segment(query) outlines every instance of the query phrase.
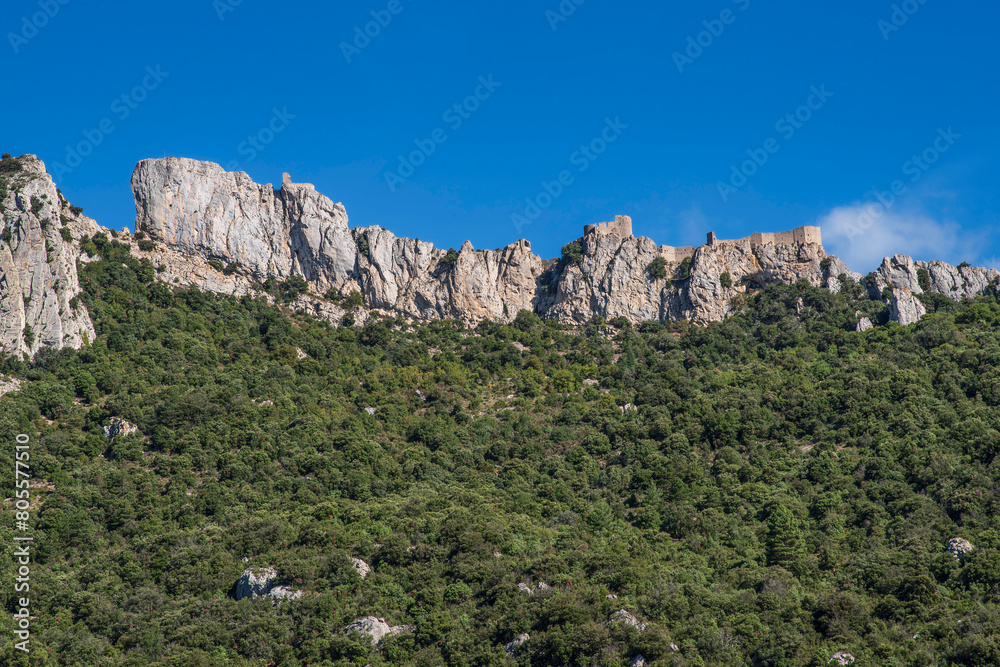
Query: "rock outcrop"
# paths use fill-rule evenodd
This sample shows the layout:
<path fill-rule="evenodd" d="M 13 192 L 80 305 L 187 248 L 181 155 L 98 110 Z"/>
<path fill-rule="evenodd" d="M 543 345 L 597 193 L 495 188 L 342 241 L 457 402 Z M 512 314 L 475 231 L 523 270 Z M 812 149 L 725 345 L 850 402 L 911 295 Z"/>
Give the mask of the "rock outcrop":
<path fill-rule="evenodd" d="M 892 293 L 889 305 L 889 315 L 890 319 L 904 326 L 916 323 L 927 311 L 923 304 L 909 288 L 905 287 L 890 288 Z"/>
<path fill-rule="evenodd" d="M 43 347 L 80 347 L 95 336 L 93 325 L 81 301 L 77 265 L 94 260 L 79 249 L 82 237 L 112 236 L 157 268 L 157 279 L 171 285 L 276 301 L 275 285 L 282 285 L 284 305 L 330 322 L 361 324 L 378 312 L 419 320 L 452 318 L 470 326 L 485 320 L 511 322 L 522 309 L 571 325 L 622 317 L 631 322 L 688 320 L 699 325 L 719 321 L 736 312 L 749 294 L 773 284 L 801 281 L 837 292 L 851 283 L 860 283 L 871 299 L 887 302 L 890 319 L 905 325 L 918 321 L 927 311 L 920 297 L 927 291 L 956 299 L 974 297 L 998 288 L 1000 271 L 917 260 L 896 254 L 865 278 L 822 249 L 819 228 L 802 228 L 788 233 L 764 233 L 734 241 L 719 241 L 712 233 L 707 244 L 697 248 L 660 247 L 649 238 L 632 236 L 631 220 L 621 215 L 614 224 L 591 227 L 560 260 L 542 260 L 524 239 L 497 250 L 475 250 L 468 241 L 457 251 L 440 249 L 427 242 L 399 237 L 379 226 L 349 228 L 346 209 L 306 184 L 293 183 L 286 173 L 280 188 L 254 183 L 245 172 L 227 172 L 217 164 L 178 158 L 144 160 L 134 169 L 132 184 L 137 212 L 136 235 L 104 229 L 64 200 L 37 157 L 5 158 L 0 167 L 0 205 L 4 234 L 0 249 L 0 343 L 6 351 L 32 355 Z M 864 332 L 874 324 L 859 314 L 857 329 Z"/>
<path fill-rule="evenodd" d="M 371 567 L 363 560 L 358 558 L 351 558 L 352 564 L 355 570 L 362 579 L 365 579 L 371 571 Z"/>
<path fill-rule="evenodd" d="M 276 585 L 275 581 L 277 574 L 275 569 L 270 567 L 257 570 L 248 569 L 243 572 L 236 586 L 236 599 L 238 600 L 268 597 L 276 601 L 287 599 L 298 599 L 303 595 L 302 591 L 293 590 L 284 586 Z"/>
<path fill-rule="evenodd" d="M 952 538 L 947 545 L 947 551 L 959 559 L 971 552 L 975 549 L 974 545 L 966 539 L 962 538 Z"/>
<path fill-rule="evenodd" d="M 31 154 L 17 158 L 5 156 L 0 165 L 0 215 L 2 219 L 2 241 L 0 245 L 0 343 L 5 351 L 32 356 L 43 347 L 81 347 L 96 335 L 86 307 L 79 300 L 80 289 L 77 268 L 78 249 L 64 238 L 64 226 L 81 216 L 79 209 L 73 209 L 58 191 L 41 160 Z"/>
<path fill-rule="evenodd" d="M 525 644 L 530 639 L 530 635 L 526 633 L 521 633 L 513 640 L 505 644 L 504 649 L 508 656 L 513 656 L 517 655 L 519 648 Z"/>
<path fill-rule="evenodd" d="M 378 646 L 386 637 L 405 633 L 411 633 L 415 631 L 415 626 L 409 625 L 390 626 L 383 618 L 379 618 L 372 616 L 368 616 L 363 618 L 358 619 L 343 629 L 343 634 L 348 634 L 353 631 L 359 632 L 360 634 L 369 638 L 373 646 Z"/>
<path fill-rule="evenodd" d="M 620 625 L 634 628 L 640 632 L 646 629 L 646 624 L 639 621 L 634 615 L 623 609 L 621 609 L 613 613 L 608 623 L 609 626 L 613 626 Z"/>
<path fill-rule="evenodd" d="M 103 434 L 106 439 L 111 440 L 118 436 L 126 436 L 131 435 L 139 431 L 138 427 L 124 420 L 117 418 L 113 418 L 109 424 L 103 427 Z"/>

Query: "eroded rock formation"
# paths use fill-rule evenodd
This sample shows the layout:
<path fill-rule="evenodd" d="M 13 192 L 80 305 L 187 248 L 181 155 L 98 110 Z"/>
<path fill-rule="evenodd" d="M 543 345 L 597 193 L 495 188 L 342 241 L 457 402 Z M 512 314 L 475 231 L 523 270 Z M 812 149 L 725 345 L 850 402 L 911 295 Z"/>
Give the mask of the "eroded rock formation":
<path fill-rule="evenodd" d="M 720 241 L 711 233 L 707 245 L 674 249 L 634 235 L 627 215 L 603 226 L 589 226 L 565 257 L 547 261 L 533 253 L 526 239 L 496 250 L 476 250 L 466 241 L 458 251 L 440 249 L 427 242 L 398 237 L 379 226 L 349 228 L 346 209 L 306 184 L 293 183 L 286 173 L 280 188 L 254 183 L 246 173 L 227 172 L 216 164 L 177 158 L 140 161 L 131 178 L 137 211 L 136 234 L 117 233 L 117 239 L 157 267 L 157 278 L 173 286 L 190 286 L 234 296 L 251 295 L 274 300 L 265 288 L 278 282 L 300 281 L 286 304 L 337 324 L 347 317 L 362 325 L 370 313 L 379 311 L 416 320 L 455 319 L 471 326 L 485 320 L 511 322 L 522 309 L 570 324 L 623 317 L 632 322 L 686 320 L 700 325 L 722 320 L 740 308 L 747 295 L 773 284 L 800 281 L 836 292 L 851 282 L 860 283 L 871 298 L 887 303 L 890 318 L 902 324 L 914 323 L 927 311 L 919 296 L 928 291 L 957 299 L 982 295 L 1000 282 L 997 270 L 918 261 L 899 255 L 887 259 L 867 278 L 823 250 L 818 227 L 805 227 L 785 233 L 756 233 L 742 240 Z M 96 334 L 85 307 L 80 303 L 77 263 L 93 260 L 79 249 L 81 237 L 113 233 L 86 217 L 62 198 L 41 162 L 33 156 L 6 159 L 0 172 L 4 240 L 0 247 L 0 340 L 6 350 L 32 355 L 44 346 L 80 346 Z M 873 323 L 859 314 L 858 331 L 867 330 Z"/>

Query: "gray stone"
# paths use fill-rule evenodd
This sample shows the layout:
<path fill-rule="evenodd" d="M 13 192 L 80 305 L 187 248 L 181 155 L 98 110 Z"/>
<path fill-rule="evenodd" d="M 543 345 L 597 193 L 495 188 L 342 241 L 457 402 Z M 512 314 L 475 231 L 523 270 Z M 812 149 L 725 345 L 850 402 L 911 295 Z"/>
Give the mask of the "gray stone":
<path fill-rule="evenodd" d="M 287 599 L 298 599 L 303 595 L 302 591 L 293 590 L 284 586 L 276 585 L 275 580 L 278 574 L 274 568 L 267 567 L 260 569 L 251 568 L 244 571 L 237 583 L 236 600 L 251 599 L 263 597 L 268 597 L 276 601 Z"/>
<path fill-rule="evenodd" d="M 627 611 L 622 609 L 613 613 L 609 622 L 610 626 L 622 625 L 635 628 L 640 631 L 644 631 L 647 627 L 645 623 L 641 623 L 637 618 Z"/>
<path fill-rule="evenodd" d="M 8 353 L 34 355 L 43 347 L 65 347 L 80 348 L 97 337 L 85 306 L 74 299 L 81 293 L 77 271 L 78 247 L 62 238 L 61 215 L 73 222 L 84 216 L 73 213 L 59 194 L 42 161 L 32 154 L 17 158 L 23 170 L 5 176 L 8 185 L 6 198 L 0 203 L 0 217 L 4 231 L 10 233 L 10 241 L 0 241 L 0 345 Z"/>
<path fill-rule="evenodd" d="M 630 663 L 630 667 L 645 667 L 646 663 L 645 659 L 643 655 L 639 654 L 640 655 L 635 656 Z"/>
<path fill-rule="evenodd" d="M 905 287 L 892 288 L 892 295 L 889 306 L 889 316 L 891 320 L 905 326 L 918 322 L 923 315 L 926 314 L 926 308 L 909 288 Z"/>
<path fill-rule="evenodd" d="M 138 427 L 122 419 L 113 418 L 109 424 L 103 427 L 103 434 L 106 439 L 111 440 L 119 436 L 126 436 L 139 432 Z"/>
<path fill-rule="evenodd" d="M 957 558 L 961 558 L 975 549 L 974 545 L 966 539 L 962 538 L 952 538 L 947 545 L 947 551 L 952 554 Z"/>
<path fill-rule="evenodd" d="M 829 661 L 828 664 L 845 665 L 852 665 L 855 661 L 855 657 L 851 654 L 845 651 L 839 651 L 834 654 Z"/>
<path fill-rule="evenodd" d="M 858 321 L 856 329 L 857 332 L 865 332 L 870 330 L 874 328 L 872 323 L 868 317 L 861 317 Z"/>
<path fill-rule="evenodd" d="M 371 571 L 371 567 L 364 561 L 358 558 L 352 558 L 352 564 L 354 568 L 361 578 L 364 579 L 368 576 Z"/>
<path fill-rule="evenodd" d="M 530 635 L 526 633 L 522 633 L 510 642 L 504 645 L 504 649 L 509 656 L 513 656 L 517 654 L 519 648 L 530 639 Z"/>

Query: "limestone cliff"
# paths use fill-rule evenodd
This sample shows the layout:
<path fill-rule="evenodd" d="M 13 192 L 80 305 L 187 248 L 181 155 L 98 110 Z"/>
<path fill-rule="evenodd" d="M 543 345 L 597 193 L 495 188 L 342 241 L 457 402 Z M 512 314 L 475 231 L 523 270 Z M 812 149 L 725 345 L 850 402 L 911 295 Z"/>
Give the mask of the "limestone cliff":
<path fill-rule="evenodd" d="M 672 248 L 632 234 L 631 219 L 624 215 L 605 225 L 590 225 L 562 259 L 543 261 L 525 239 L 496 250 L 475 250 L 469 242 L 449 252 L 419 240 L 402 238 L 379 226 L 350 228 L 345 207 L 286 175 L 280 188 L 254 183 L 247 174 L 226 172 L 216 164 L 169 157 L 140 162 L 131 177 L 137 212 L 136 234 L 117 233 L 117 239 L 157 267 L 157 279 L 176 286 L 190 286 L 235 296 L 252 295 L 274 301 L 265 288 L 277 282 L 298 280 L 300 285 L 288 305 L 335 323 L 348 316 L 359 324 L 378 311 L 418 320 L 451 318 L 472 325 L 484 320 L 510 321 L 523 309 L 570 324 L 621 317 L 633 322 L 683 320 L 705 325 L 733 314 L 749 294 L 773 284 L 800 281 L 839 292 L 844 280 L 862 283 L 870 298 L 885 302 L 891 319 L 907 325 L 927 312 L 919 296 L 927 291 L 958 299 L 983 294 L 1000 284 L 1000 271 L 893 256 L 865 278 L 823 251 L 819 228 L 807 227 L 784 233 L 757 233 L 742 240 L 720 241 L 712 233 L 703 247 Z M 0 342 L 6 350 L 32 355 L 44 346 L 80 346 L 95 335 L 91 319 L 78 298 L 77 262 L 92 261 L 80 248 L 80 237 L 113 233 L 82 215 L 60 196 L 40 160 L 30 155 L 0 163 L 0 205 L 4 234 L 0 250 Z M 872 326 L 859 320 L 859 331 Z"/>
<path fill-rule="evenodd" d="M 5 157 L 0 164 L 0 212 L 3 234 L 0 244 L 0 344 L 5 352 L 33 355 L 43 347 L 80 347 L 95 336 L 94 328 L 85 306 L 76 298 L 80 292 L 76 262 L 79 250 L 63 238 L 63 225 L 81 217 L 62 197 L 39 159 L 29 155 L 17 159 Z"/>

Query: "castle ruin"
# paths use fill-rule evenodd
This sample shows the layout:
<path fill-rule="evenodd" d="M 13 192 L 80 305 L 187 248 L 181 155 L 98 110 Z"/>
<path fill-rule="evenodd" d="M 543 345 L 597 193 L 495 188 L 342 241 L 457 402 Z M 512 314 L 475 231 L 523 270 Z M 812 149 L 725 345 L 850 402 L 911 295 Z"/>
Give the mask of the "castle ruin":
<path fill-rule="evenodd" d="M 613 234 L 623 238 L 630 238 L 633 236 L 632 229 L 632 220 L 630 216 L 620 215 L 616 215 L 614 222 L 605 222 L 597 224 L 584 225 L 584 236 L 592 234 L 602 235 Z"/>
<path fill-rule="evenodd" d="M 752 247 L 770 244 L 781 245 L 806 244 L 813 244 L 822 245 L 821 234 L 821 228 L 814 226 L 802 226 L 791 231 L 774 233 L 762 233 L 756 232 L 748 237 L 736 240 L 719 240 L 714 232 L 709 232 L 707 239 L 707 245 L 729 245 L 747 243 Z"/>
<path fill-rule="evenodd" d="M 735 245 L 748 245 L 752 248 L 769 244 L 782 245 L 805 244 L 822 244 L 820 228 L 815 226 L 803 226 L 787 232 L 767 233 L 756 232 L 745 238 L 734 240 L 720 240 L 714 232 L 709 232 L 707 236 L 707 246 Z M 621 238 L 629 238 L 633 237 L 632 220 L 629 216 L 618 215 L 613 222 L 584 225 L 584 236 L 595 235 L 615 235 Z M 659 246 L 659 254 L 668 264 L 678 264 L 693 257 L 697 248 L 690 246 L 683 247 Z"/>

